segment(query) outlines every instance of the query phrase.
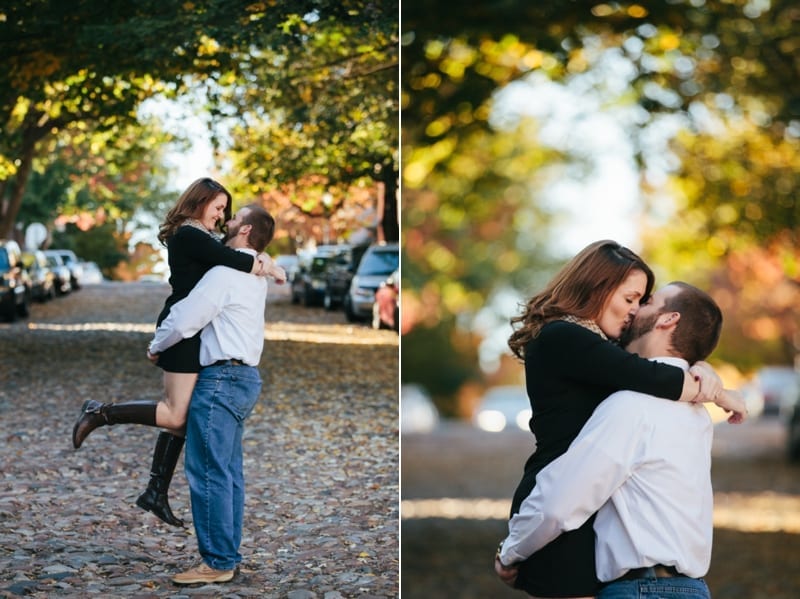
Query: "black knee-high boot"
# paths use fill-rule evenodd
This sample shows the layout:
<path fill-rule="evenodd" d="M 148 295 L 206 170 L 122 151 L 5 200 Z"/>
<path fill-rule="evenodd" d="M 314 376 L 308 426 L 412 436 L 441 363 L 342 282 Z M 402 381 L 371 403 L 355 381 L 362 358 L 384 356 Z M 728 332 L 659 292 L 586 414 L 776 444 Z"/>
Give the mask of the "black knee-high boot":
<path fill-rule="evenodd" d="M 73 428 L 72 441 L 75 449 L 79 448 L 84 440 L 92 431 L 101 426 L 128 423 L 141 424 L 151 426 L 156 426 L 156 411 L 158 402 L 145 400 L 126 402 L 117 404 L 111 403 L 104 403 L 94 400 L 88 400 L 82 406 L 81 413 Z"/>
<path fill-rule="evenodd" d="M 136 502 L 137 506 L 152 513 L 166 523 L 175 526 L 184 527 L 184 522 L 173 515 L 168 502 L 168 491 L 172 477 L 185 441 L 184 437 L 179 437 L 170 433 L 162 431 L 158 437 L 154 452 L 149 481 L 147 489 L 139 497 Z"/>

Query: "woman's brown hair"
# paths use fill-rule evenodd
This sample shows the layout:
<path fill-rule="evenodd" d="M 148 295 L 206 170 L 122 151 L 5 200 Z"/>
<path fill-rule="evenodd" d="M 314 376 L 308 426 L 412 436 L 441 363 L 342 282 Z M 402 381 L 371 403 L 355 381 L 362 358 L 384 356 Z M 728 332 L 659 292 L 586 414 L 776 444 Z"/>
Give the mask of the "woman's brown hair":
<path fill-rule="evenodd" d="M 640 302 L 646 301 L 653 289 L 655 277 L 645 262 L 631 250 L 611 240 L 602 240 L 590 244 L 569 261 L 540 293 L 533 296 L 527 303 L 523 315 L 512 318 L 511 323 L 514 330 L 508 343 L 515 356 L 524 360 L 524 349 L 528 342 L 537 336 L 543 325 L 553 320 L 569 315 L 584 319 L 594 320 L 598 318 L 608 298 L 625 279 L 632 270 L 639 270 L 645 273 L 647 280 L 645 293 Z"/>
<path fill-rule="evenodd" d="M 231 219 L 232 211 L 232 196 L 221 184 L 210 178 L 202 178 L 196 180 L 182 193 L 175 206 L 168 211 L 164 221 L 159 227 L 158 240 L 165 245 L 170 237 L 174 235 L 178 227 L 182 225 L 187 219 L 196 219 L 200 217 L 206 205 L 221 193 L 225 194 L 227 198 L 224 221 L 218 224 L 219 229 L 222 233 L 224 225 Z"/>

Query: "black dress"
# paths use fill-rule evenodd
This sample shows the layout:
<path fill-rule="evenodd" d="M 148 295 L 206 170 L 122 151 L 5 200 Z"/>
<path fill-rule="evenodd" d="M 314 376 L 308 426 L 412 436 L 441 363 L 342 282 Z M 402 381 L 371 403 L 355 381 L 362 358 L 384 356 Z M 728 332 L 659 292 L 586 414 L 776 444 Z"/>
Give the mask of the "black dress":
<path fill-rule="evenodd" d="M 244 272 L 251 272 L 255 258 L 252 255 L 237 251 L 224 245 L 209 233 L 195 226 L 189 225 L 181 225 L 167 242 L 169 267 L 171 272 L 169 282 L 172 288 L 172 293 L 167 299 L 157 321 L 158 326 L 166 318 L 172 305 L 185 298 L 210 268 L 217 265 L 228 266 Z M 191 373 L 199 372 L 200 332 L 192 337 L 180 341 L 160 354 L 156 365 L 168 372 Z"/>
<path fill-rule="evenodd" d="M 526 463 L 523 477 L 514 495 L 511 514 L 517 513 L 523 500 L 528 496 L 535 485 L 536 474 L 548 464 L 566 451 L 600 402 L 615 391 L 626 389 L 677 400 L 682 392 L 684 373 L 680 368 L 647 360 L 626 351 L 580 325 L 558 320 L 545 324 L 538 335 L 526 345 L 524 354 L 526 385 L 533 412 L 531 427 L 538 446 Z M 598 588 L 594 557 L 593 515 L 581 528 L 563 534 L 520 564 L 516 587 L 539 597 L 570 597 L 596 595 Z"/>

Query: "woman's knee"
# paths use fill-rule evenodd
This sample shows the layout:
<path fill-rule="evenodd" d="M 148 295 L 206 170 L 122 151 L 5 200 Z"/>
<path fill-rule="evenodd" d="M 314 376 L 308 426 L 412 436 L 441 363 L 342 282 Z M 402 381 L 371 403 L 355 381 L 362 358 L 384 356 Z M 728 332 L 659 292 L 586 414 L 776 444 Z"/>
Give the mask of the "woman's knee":
<path fill-rule="evenodd" d="M 162 402 L 161 407 L 158 413 L 157 424 L 162 427 L 175 430 L 184 428 L 186 423 L 186 410 L 173 410 L 167 403 Z"/>

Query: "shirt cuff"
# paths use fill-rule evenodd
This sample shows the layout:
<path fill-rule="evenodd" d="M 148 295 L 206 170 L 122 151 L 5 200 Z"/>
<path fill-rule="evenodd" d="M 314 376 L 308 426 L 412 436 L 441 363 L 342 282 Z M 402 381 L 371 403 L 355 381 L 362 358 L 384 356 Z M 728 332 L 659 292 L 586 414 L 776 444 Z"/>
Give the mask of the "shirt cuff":
<path fill-rule="evenodd" d="M 498 554 L 498 557 L 502 565 L 507 568 L 513 567 L 526 559 L 525 557 L 520 555 L 511 549 L 508 544 L 508 540 L 505 540 Z"/>

